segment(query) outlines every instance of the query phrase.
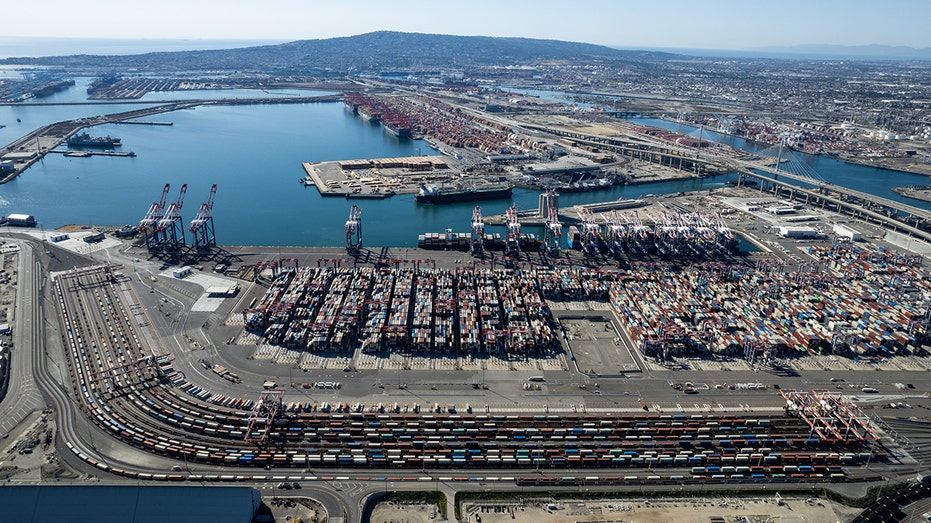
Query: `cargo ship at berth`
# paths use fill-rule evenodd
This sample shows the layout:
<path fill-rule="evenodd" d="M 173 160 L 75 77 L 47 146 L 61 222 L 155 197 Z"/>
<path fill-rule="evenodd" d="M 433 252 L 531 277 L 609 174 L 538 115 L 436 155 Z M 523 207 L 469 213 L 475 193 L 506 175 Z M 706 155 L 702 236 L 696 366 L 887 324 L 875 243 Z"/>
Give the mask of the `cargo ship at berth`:
<path fill-rule="evenodd" d="M 83 132 L 74 135 L 68 138 L 67 143 L 70 146 L 95 147 L 109 148 L 121 145 L 121 139 L 108 136 L 104 137 L 91 137 L 87 132 Z"/>
<path fill-rule="evenodd" d="M 415 197 L 416 203 L 424 203 L 435 204 L 479 201 L 501 199 L 507 199 L 512 196 L 513 188 L 509 186 L 493 186 L 477 188 L 453 189 L 441 189 L 433 185 L 430 186 L 422 185 L 419 193 Z"/>
<path fill-rule="evenodd" d="M 385 132 L 400 139 L 411 139 L 413 135 L 411 128 L 406 126 L 387 124 L 389 123 L 382 122 L 382 125 Z"/>

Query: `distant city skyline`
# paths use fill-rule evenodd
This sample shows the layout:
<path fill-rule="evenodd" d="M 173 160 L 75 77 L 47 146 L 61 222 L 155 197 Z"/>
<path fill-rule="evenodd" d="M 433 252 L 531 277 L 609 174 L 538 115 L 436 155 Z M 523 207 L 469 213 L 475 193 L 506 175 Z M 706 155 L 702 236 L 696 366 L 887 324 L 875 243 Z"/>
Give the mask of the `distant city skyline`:
<path fill-rule="evenodd" d="M 785 0 L 770 2 L 719 0 L 665 0 L 660 3 L 623 0 L 582 0 L 574 3 L 550 0 L 501 2 L 485 0 L 453 3 L 416 0 L 398 3 L 379 0 L 348 0 L 339 4 L 290 0 L 275 0 L 259 3 L 248 0 L 163 0 L 145 5 L 127 5 L 126 0 L 44 0 L 40 6 L 22 1 L 4 7 L 4 21 L 0 37 L 38 37 L 118 39 L 255 40 L 279 42 L 349 36 L 380 30 L 461 35 L 502 36 L 563 40 L 629 48 L 675 48 L 740 50 L 812 44 L 855 46 L 869 45 L 931 47 L 931 32 L 926 29 L 931 16 L 931 3 L 923 0 Z"/>

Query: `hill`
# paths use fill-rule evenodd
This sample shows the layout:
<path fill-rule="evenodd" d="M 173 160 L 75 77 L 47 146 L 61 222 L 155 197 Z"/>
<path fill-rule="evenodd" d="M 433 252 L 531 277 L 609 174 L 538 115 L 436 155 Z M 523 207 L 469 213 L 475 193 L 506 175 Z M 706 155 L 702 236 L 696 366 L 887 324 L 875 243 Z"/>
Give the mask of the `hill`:
<path fill-rule="evenodd" d="M 580 62 L 588 65 L 593 64 L 638 66 L 667 60 L 677 55 L 658 52 L 620 50 L 594 44 L 523 38 L 442 35 L 380 31 L 348 37 L 296 41 L 287 43 L 234 49 L 166 52 L 113 56 L 89 55 L 57 56 L 34 58 L 8 58 L 0 62 L 6 64 L 31 64 L 77 68 L 136 68 L 149 71 L 211 70 L 304 73 L 319 71 L 364 73 L 396 69 L 454 67 L 541 65 L 548 63 Z"/>

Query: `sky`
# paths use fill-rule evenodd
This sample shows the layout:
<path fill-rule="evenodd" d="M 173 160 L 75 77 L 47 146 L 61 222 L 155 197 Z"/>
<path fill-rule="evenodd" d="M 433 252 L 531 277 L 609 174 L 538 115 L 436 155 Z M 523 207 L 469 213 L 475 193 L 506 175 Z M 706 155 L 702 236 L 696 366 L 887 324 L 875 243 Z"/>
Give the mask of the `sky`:
<path fill-rule="evenodd" d="M 78 38 L 290 41 L 348 36 L 381 30 L 462 35 L 509 36 L 563 40 L 632 48 L 677 48 L 737 50 L 809 44 L 909 46 L 918 48 L 931 47 L 931 1 L 927 0 L 540 0 L 431 0 L 148 0 L 41 0 L 7 2 L 2 11 L 1 37 L 59 37 Z"/>

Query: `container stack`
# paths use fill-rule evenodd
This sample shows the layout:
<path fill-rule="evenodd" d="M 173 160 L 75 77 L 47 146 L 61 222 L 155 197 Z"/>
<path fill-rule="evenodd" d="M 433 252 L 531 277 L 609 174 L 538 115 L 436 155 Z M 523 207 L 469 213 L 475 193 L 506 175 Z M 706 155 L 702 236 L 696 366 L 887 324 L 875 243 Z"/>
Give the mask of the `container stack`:
<path fill-rule="evenodd" d="M 654 265 L 637 267 L 624 275 L 623 283 L 612 284 L 608 297 L 631 338 L 651 357 L 702 351 L 733 354 L 740 351 L 753 360 L 798 353 L 832 353 L 856 356 L 896 354 L 920 349 L 920 344 L 928 339 L 929 313 L 924 298 L 931 290 L 931 275 L 918 258 L 867 248 L 840 245 L 835 247 L 813 247 L 809 251 L 816 261 L 801 265 L 798 271 L 785 273 L 763 264 L 753 269 L 709 264 L 695 265 L 684 271 L 658 268 Z"/>
<path fill-rule="evenodd" d="M 391 308 L 385 333 L 386 344 L 389 349 L 408 349 L 408 328 L 411 303 L 411 297 L 413 286 L 413 269 L 400 269 L 396 276 L 394 293 L 391 304 Z"/>
<path fill-rule="evenodd" d="M 455 348 L 454 339 L 456 312 L 456 305 L 454 297 L 453 278 L 452 273 L 448 270 L 437 270 L 436 275 L 436 289 L 434 331 L 434 346 L 436 350 L 447 352 L 453 352 Z"/>
<path fill-rule="evenodd" d="M 416 298 L 413 304 L 414 309 L 411 328 L 411 349 L 416 352 L 423 352 L 431 349 L 433 340 L 433 328 L 432 330 L 434 296 L 436 283 L 432 272 L 428 270 L 422 270 L 417 274 L 416 285 Z"/>
<path fill-rule="evenodd" d="M 457 270 L 458 291 L 456 295 L 458 303 L 459 319 L 458 341 L 460 350 L 464 353 L 471 354 L 477 354 L 481 349 L 481 339 L 477 296 L 475 271 L 464 269 Z"/>
<path fill-rule="evenodd" d="M 370 298 L 367 305 L 367 310 L 362 335 L 362 352 L 377 353 L 383 348 L 383 334 L 390 307 L 394 284 L 394 273 L 385 267 L 375 271 Z"/>
<path fill-rule="evenodd" d="M 347 273 L 349 285 L 328 344 L 330 349 L 341 351 L 350 350 L 357 337 L 357 335 L 362 318 L 363 309 L 372 283 L 372 268 L 360 268 Z"/>
<path fill-rule="evenodd" d="M 501 310 L 498 291 L 493 271 L 486 269 L 478 269 L 476 273 L 476 290 L 482 340 L 485 350 L 489 352 L 499 352 L 503 347 L 504 340 L 500 338 L 501 330 Z"/>

